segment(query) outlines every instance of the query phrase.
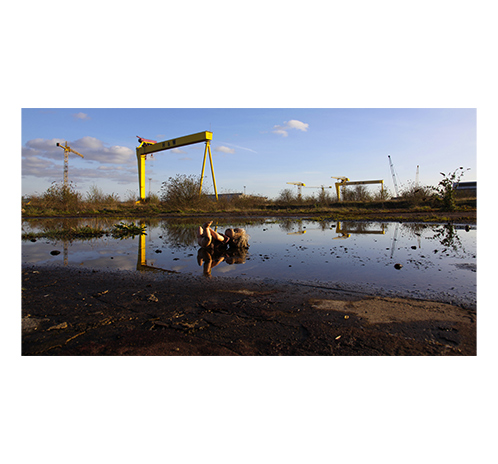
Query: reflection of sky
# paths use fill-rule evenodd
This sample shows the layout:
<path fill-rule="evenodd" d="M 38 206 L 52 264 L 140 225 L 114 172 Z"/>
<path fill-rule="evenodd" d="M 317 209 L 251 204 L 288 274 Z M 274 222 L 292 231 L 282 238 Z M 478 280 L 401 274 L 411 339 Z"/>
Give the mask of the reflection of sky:
<path fill-rule="evenodd" d="M 285 227 L 280 224 L 249 225 L 245 227 L 250 236 L 250 248 L 245 263 L 231 265 L 224 261 L 212 268 L 212 275 L 248 276 L 253 277 L 359 284 L 369 284 L 389 289 L 419 290 L 458 293 L 476 292 L 476 273 L 472 271 L 476 264 L 476 230 L 474 225 L 470 231 L 459 228 L 451 231 L 442 225 L 384 223 L 384 234 L 368 234 L 354 233 L 355 230 L 371 231 L 382 230 L 381 223 L 341 223 L 341 228 L 352 235 L 345 239 L 335 239 L 342 235 L 336 232 L 336 222 L 327 223 L 323 229 L 317 221 L 288 222 Z M 119 240 L 106 237 L 89 241 L 75 241 L 67 244 L 68 264 L 87 267 L 132 270 L 137 268 L 139 241 L 138 237 Z M 197 245 L 187 245 L 174 242 L 174 235 L 160 239 L 168 225 L 160 224 L 154 228 L 149 227 L 146 239 L 146 265 L 185 273 L 202 274 L 202 269 L 197 262 Z M 40 239 L 36 242 L 24 241 L 22 245 L 22 262 L 45 264 L 50 263 L 64 264 L 64 242 Z M 394 267 L 395 263 L 401 263 L 404 267 L 398 271 Z M 49 255 L 53 249 L 61 252 L 56 256 Z M 304 234 L 293 233 L 306 230 Z"/>

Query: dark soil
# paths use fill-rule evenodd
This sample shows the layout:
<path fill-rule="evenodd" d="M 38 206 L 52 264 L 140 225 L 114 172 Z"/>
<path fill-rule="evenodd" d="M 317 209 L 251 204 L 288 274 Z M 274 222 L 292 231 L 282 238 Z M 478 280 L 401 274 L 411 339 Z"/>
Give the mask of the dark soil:
<path fill-rule="evenodd" d="M 320 288 L 309 285 L 240 279 L 211 278 L 150 273 L 95 271 L 73 268 L 24 266 L 22 272 L 22 355 L 31 355 L 258 355 L 476 355 L 476 314 L 474 310 L 433 301 L 378 297 L 331 288 Z"/>

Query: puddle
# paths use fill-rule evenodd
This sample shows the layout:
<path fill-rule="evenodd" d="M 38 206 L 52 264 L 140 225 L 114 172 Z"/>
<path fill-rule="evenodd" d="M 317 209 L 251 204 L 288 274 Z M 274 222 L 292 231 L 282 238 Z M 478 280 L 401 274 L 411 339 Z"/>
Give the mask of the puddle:
<path fill-rule="evenodd" d="M 250 248 L 246 254 L 214 257 L 211 276 L 238 276 L 311 282 L 348 288 L 375 289 L 380 294 L 442 299 L 451 302 L 476 304 L 476 226 L 416 223 L 396 223 L 341 221 L 316 221 L 289 219 L 266 219 L 246 221 L 238 219 L 217 224 L 218 231 L 222 232 L 229 227 L 244 227 L 250 236 Z M 209 258 L 196 242 L 196 225 L 192 220 L 152 219 L 141 222 L 146 224 L 146 235 L 131 238 L 115 239 L 110 236 L 88 240 L 66 240 L 38 239 L 34 242 L 27 240 L 22 241 L 22 262 L 29 264 L 46 264 L 77 266 L 95 269 L 132 270 L 140 272 L 174 272 L 201 275 L 206 272 L 206 262 Z M 82 226 L 109 228 L 121 221 L 114 219 L 102 219 L 34 220 L 23 220 L 23 232 Z M 398 270 L 395 264 L 402 264 Z M 52 255 L 55 250 L 60 254 Z"/>

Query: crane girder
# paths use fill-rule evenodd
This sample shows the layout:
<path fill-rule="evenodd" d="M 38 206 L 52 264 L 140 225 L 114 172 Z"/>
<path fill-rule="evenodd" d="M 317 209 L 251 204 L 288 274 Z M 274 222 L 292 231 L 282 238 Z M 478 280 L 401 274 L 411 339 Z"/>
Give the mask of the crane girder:
<path fill-rule="evenodd" d="M 355 185 L 374 184 L 379 184 L 377 183 L 383 184 L 384 181 L 382 180 L 370 180 L 368 181 L 348 181 L 344 183 L 342 183 L 340 184 L 347 185 Z"/>
<path fill-rule="evenodd" d="M 202 132 L 164 141 L 148 145 L 144 145 L 137 148 L 137 156 L 145 155 L 161 151 L 180 147 L 192 144 L 211 141 L 213 136 L 212 132 L 205 131 Z"/>

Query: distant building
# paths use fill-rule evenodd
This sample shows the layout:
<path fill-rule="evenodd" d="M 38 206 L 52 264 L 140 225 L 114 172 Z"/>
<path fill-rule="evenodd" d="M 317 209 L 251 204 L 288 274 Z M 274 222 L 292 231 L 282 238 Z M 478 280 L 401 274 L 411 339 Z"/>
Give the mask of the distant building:
<path fill-rule="evenodd" d="M 227 193 L 223 194 L 218 194 L 218 199 L 222 199 L 231 200 L 234 198 L 238 198 L 244 196 L 244 194 L 242 193 Z M 207 195 L 208 198 L 215 200 L 217 196 L 213 195 Z"/>
<path fill-rule="evenodd" d="M 463 182 L 455 183 L 453 184 L 453 188 L 459 193 L 463 195 L 470 196 L 477 196 L 477 181 L 471 181 L 467 182 Z"/>

